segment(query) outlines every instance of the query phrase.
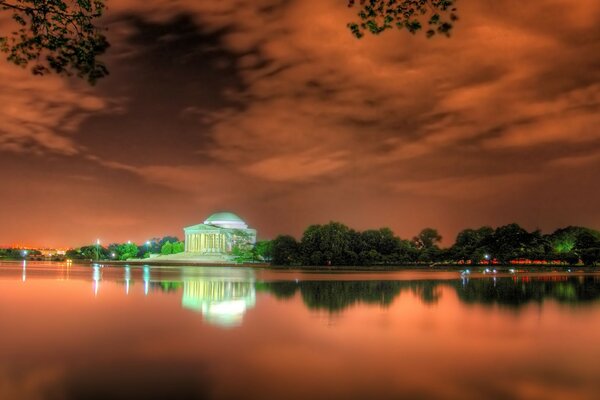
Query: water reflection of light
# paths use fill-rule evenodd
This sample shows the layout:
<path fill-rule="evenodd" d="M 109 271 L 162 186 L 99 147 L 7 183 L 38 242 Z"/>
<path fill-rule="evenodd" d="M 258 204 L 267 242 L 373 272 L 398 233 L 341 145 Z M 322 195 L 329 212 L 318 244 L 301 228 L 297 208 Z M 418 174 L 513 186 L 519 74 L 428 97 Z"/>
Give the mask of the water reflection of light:
<path fill-rule="evenodd" d="M 25 260 L 23 260 L 22 265 L 22 281 L 25 282 L 26 280 L 26 273 L 27 261 Z"/>
<path fill-rule="evenodd" d="M 254 281 L 240 281 L 222 280 L 211 278 L 191 281 L 183 281 L 183 289 L 182 306 L 202 313 L 207 322 L 224 327 L 228 327 L 239 326 L 242 322 L 243 316 L 247 310 L 254 307 L 256 299 Z"/>
<path fill-rule="evenodd" d="M 99 290 L 101 275 L 100 268 L 98 264 L 94 264 L 93 269 L 93 273 L 92 280 L 93 278 L 94 295 L 97 296 Z"/>
<path fill-rule="evenodd" d="M 145 295 L 148 295 L 150 278 L 150 267 L 148 266 L 144 266 L 143 269 L 144 292 Z"/>
<path fill-rule="evenodd" d="M 125 266 L 124 270 L 125 278 L 124 277 L 125 281 L 126 294 L 129 294 L 130 283 L 131 277 L 130 267 L 129 266 Z"/>

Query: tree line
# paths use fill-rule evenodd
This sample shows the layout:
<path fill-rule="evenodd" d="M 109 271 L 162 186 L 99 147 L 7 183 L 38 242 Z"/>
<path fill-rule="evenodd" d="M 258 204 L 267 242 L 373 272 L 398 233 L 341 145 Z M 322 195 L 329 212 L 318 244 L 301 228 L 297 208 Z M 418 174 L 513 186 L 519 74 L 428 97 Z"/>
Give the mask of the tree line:
<path fill-rule="evenodd" d="M 185 247 L 184 242 L 173 236 L 167 236 L 160 238 L 153 238 L 143 244 L 136 244 L 129 241 L 125 243 L 112 243 L 107 246 L 102 246 L 99 244 L 88 245 L 66 251 L 66 257 L 69 259 L 82 260 L 125 260 L 135 258 L 148 258 L 155 254 L 160 254 L 164 255 L 180 253 L 184 251 Z"/>
<path fill-rule="evenodd" d="M 435 228 L 425 228 L 416 236 L 411 239 L 401 239 L 388 228 L 374 230 L 356 231 L 337 221 L 322 225 L 312 225 L 307 228 L 299 241 L 289 235 L 280 235 L 271 241 L 268 255 L 272 264 L 277 265 L 320 266 L 344 266 L 387 265 L 432 263 L 449 264 L 495 264 L 504 265 L 524 260 L 543 263 L 554 263 L 594 265 L 600 263 L 600 232 L 586 227 L 570 226 L 558 229 L 550 234 L 544 234 L 538 230 L 530 232 L 515 223 L 494 228 L 487 226 L 474 229 L 466 229 L 459 232 L 453 245 L 445 248 L 440 246 L 442 238 Z"/>
<path fill-rule="evenodd" d="M 0 248 L 0 259 L 15 260 L 34 257 L 41 257 L 42 253 L 38 250 L 31 249 L 31 250 L 27 249 L 27 250 L 19 248 Z"/>

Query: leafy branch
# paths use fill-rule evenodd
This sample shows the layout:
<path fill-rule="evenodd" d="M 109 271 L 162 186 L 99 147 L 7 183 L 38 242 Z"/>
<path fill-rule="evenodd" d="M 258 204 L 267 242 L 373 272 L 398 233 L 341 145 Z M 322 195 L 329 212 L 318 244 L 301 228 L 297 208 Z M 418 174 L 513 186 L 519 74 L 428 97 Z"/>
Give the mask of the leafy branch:
<path fill-rule="evenodd" d="M 95 23 L 103 14 L 106 8 L 104 0 L 0 0 L 0 11 L 11 12 L 17 27 L 7 35 L 0 34 L 0 51 L 7 54 L 7 60 L 17 65 L 24 67 L 31 65 L 31 71 L 36 75 L 44 75 L 51 72 L 67 75 L 76 75 L 87 80 L 92 84 L 108 74 L 107 67 L 96 58 L 103 54 L 109 46 L 103 31 Z"/>
<path fill-rule="evenodd" d="M 377 35 L 391 28 L 406 29 L 413 34 L 426 28 L 426 36 L 431 37 L 437 34 L 442 34 L 446 36 L 450 36 L 454 23 L 458 19 L 455 6 L 456 0 L 359 0 L 360 9 L 357 15 L 359 22 L 351 22 L 347 25 L 353 35 L 357 38 L 362 38 L 366 31 Z M 355 7 L 356 0 L 348 0 L 348 7 Z"/>

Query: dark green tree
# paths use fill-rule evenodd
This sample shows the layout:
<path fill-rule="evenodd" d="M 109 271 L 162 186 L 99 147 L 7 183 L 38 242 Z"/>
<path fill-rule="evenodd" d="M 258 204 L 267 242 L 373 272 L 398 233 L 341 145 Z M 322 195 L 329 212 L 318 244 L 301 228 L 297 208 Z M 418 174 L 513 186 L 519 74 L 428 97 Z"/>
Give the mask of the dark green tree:
<path fill-rule="evenodd" d="M 171 244 L 175 244 L 175 243 L 179 242 L 179 238 L 174 236 L 165 236 L 159 239 L 152 239 L 151 242 L 156 241 L 157 241 L 161 248 L 166 242 L 171 242 Z"/>
<path fill-rule="evenodd" d="M 300 246 L 294 237 L 287 235 L 278 235 L 272 242 L 272 264 L 277 265 L 291 265 L 300 263 Z"/>
<path fill-rule="evenodd" d="M 37 75 L 43 75 L 50 72 L 67 75 L 76 75 L 87 80 L 92 84 L 108 74 L 108 70 L 98 57 L 104 53 L 109 46 L 102 29 L 95 25 L 105 10 L 105 0 L 0 0 L 0 11 L 10 12 L 15 25 L 8 33 L 0 34 L 0 51 L 7 53 L 7 60 L 22 67 L 30 66 L 33 73 Z"/>
<path fill-rule="evenodd" d="M 596 247 L 590 248 L 585 249 L 580 252 L 582 262 L 586 265 L 591 266 L 597 265 L 600 261 L 600 246 Z"/>
<path fill-rule="evenodd" d="M 358 260 L 358 256 L 352 247 L 355 242 L 355 232 L 343 224 L 336 222 L 331 222 L 324 225 L 312 225 L 305 231 L 301 240 L 300 245 L 303 263 L 306 265 L 350 265 L 355 264 Z"/>
<path fill-rule="evenodd" d="M 544 241 L 539 231 L 535 231 L 531 233 L 521 227 L 517 223 L 507 225 L 496 228 L 493 235 L 489 239 L 486 244 L 490 248 L 490 252 L 493 258 L 497 259 L 500 263 L 505 264 L 520 258 L 534 259 L 544 255 Z"/>
<path fill-rule="evenodd" d="M 413 242 L 416 247 L 421 250 L 425 249 L 429 249 L 438 246 L 442 239 L 442 237 L 435 228 L 425 228 L 418 235 L 413 238 Z"/>
<path fill-rule="evenodd" d="M 364 231 L 359 234 L 361 239 L 361 248 L 357 249 L 361 252 L 365 251 L 369 252 L 373 250 L 378 253 L 381 257 L 386 259 L 398 252 L 400 245 L 400 239 L 394 235 L 390 228 L 381 228 L 377 230 L 370 230 Z"/>
<path fill-rule="evenodd" d="M 600 235 L 593 231 L 588 229 L 589 230 L 582 231 L 576 238 L 575 245 L 575 249 L 580 251 L 592 248 L 600 247 Z"/>
<path fill-rule="evenodd" d="M 486 226 L 478 229 L 466 229 L 458 233 L 455 243 L 450 250 L 450 256 L 453 260 L 460 261 L 470 261 L 474 263 L 478 263 L 484 259 L 489 250 L 486 245 L 494 231 L 491 227 Z"/>
<path fill-rule="evenodd" d="M 94 244 L 94 245 L 83 246 L 79 248 L 75 249 L 68 250 L 65 254 L 67 258 L 71 259 L 90 260 L 102 259 L 106 259 L 110 258 L 110 254 L 109 249 L 102 246 L 98 246 Z"/>

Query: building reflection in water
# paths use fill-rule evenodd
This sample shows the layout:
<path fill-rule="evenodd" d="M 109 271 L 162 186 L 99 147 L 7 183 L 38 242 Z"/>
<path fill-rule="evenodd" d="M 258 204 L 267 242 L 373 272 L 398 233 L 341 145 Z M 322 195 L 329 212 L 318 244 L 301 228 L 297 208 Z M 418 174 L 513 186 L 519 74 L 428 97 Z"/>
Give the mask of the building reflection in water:
<path fill-rule="evenodd" d="M 255 284 L 253 280 L 249 281 L 236 281 L 212 278 L 204 278 L 206 279 L 189 280 L 183 282 L 183 289 L 182 306 L 187 309 L 201 312 L 207 322 L 224 327 L 232 327 L 241 325 L 245 312 L 254 307 L 256 300 Z"/>
<path fill-rule="evenodd" d="M 144 295 L 148 295 L 158 289 L 162 292 L 181 293 L 182 297 L 181 303 L 183 308 L 201 313 L 208 323 L 224 327 L 234 327 L 242 324 L 245 312 L 255 306 L 256 298 L 255 278 L 253 271 L 240 271 L 213 267 L 209 270 L 184 270 L 180 276 L 167 280 L 163 278 L 164 271 L 155 272 L 147 265 L 140 268 L 131 267 L 127 265 L 123 267 L 122 277 L 126 295 L 129 295 L 131 286 L 141 275 Z M 94 293 L 97 297 L 102 277 L 102 266 L 94 264 L 92 268 L 92 281 Z"/>

